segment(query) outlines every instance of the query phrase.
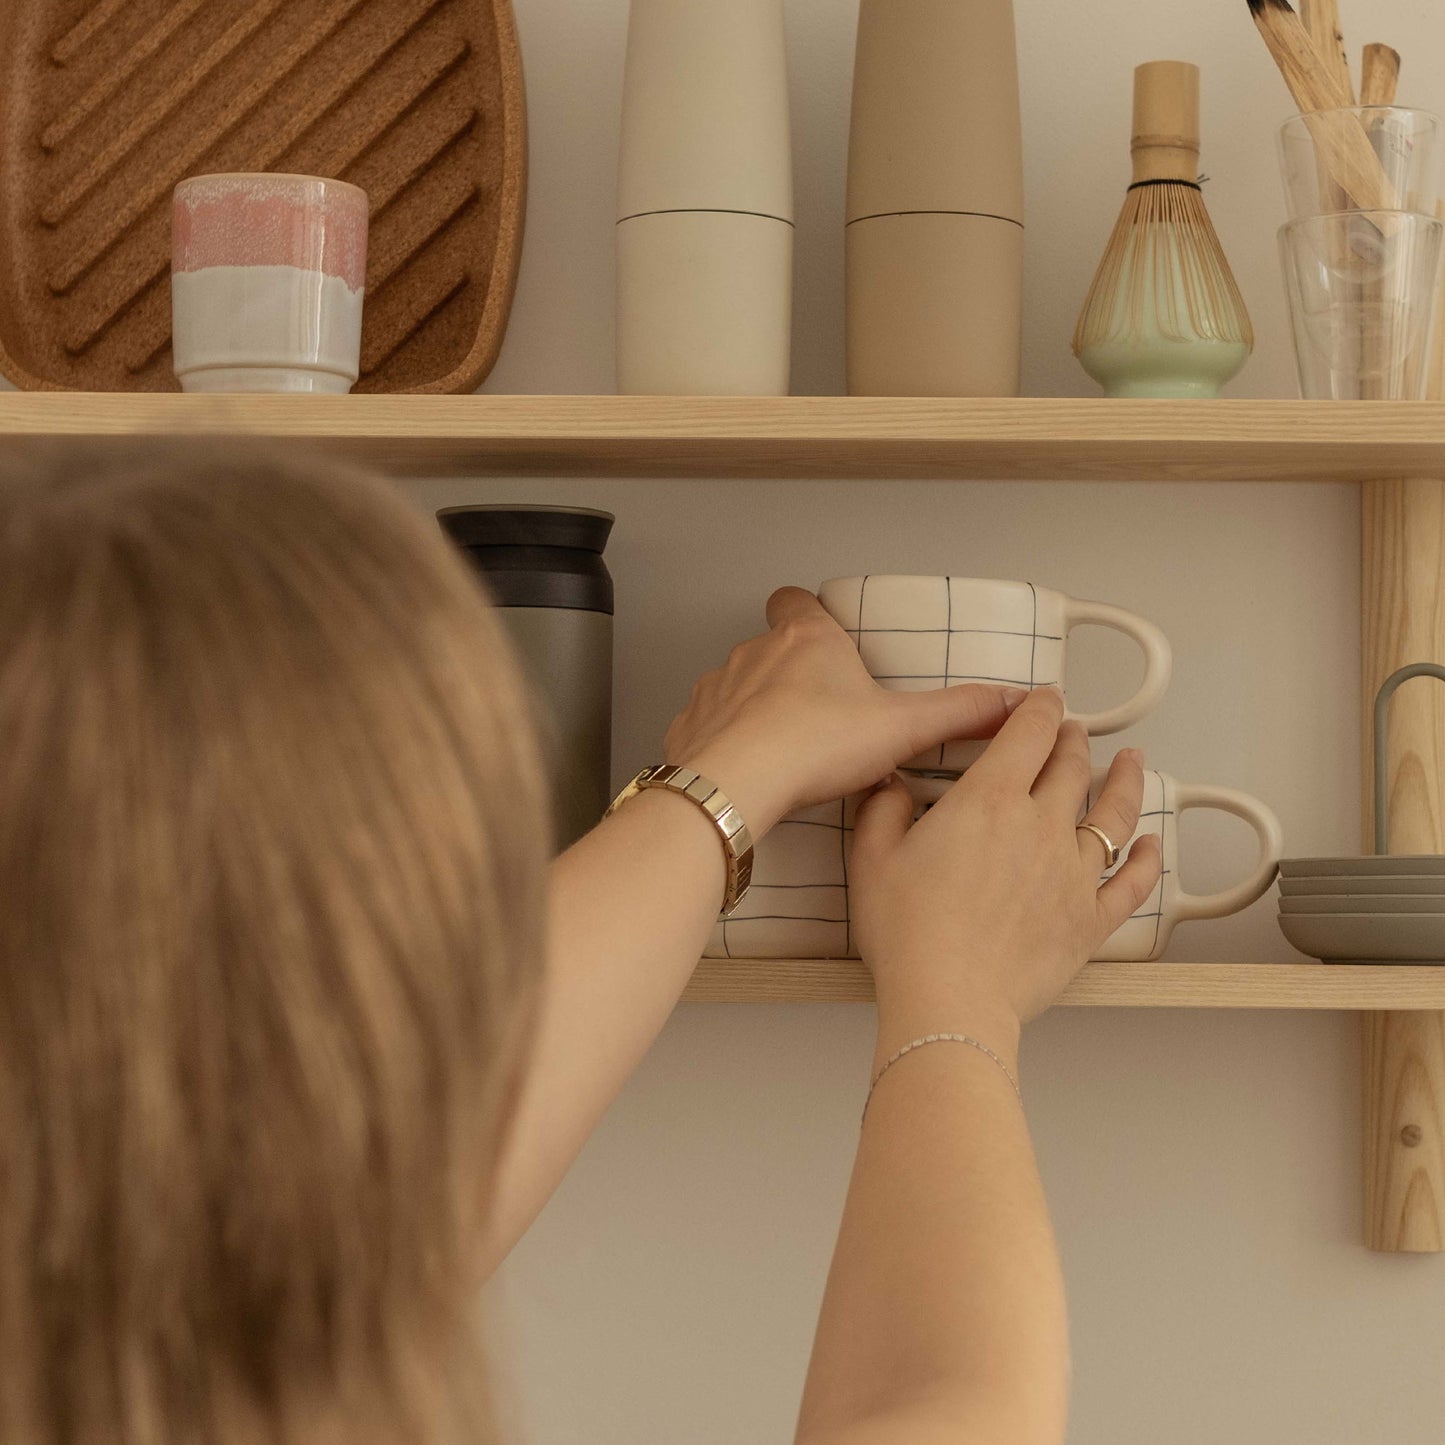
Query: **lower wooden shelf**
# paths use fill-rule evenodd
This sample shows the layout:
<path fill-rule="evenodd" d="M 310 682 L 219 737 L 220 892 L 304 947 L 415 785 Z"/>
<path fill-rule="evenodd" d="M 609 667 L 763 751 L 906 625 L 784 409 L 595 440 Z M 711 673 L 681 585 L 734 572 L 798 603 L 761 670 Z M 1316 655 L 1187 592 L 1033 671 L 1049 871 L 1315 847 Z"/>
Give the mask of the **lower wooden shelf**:
<path fill-rule="evenodd" d="M 1316 963 L 1152 963 L 1100 962 L 1087 965 L 1059 1001 L 1068 1006 L 1369 1010 L 1445 1010 L 1445 965 L 1328 965 Z M 765 959 L 705 959 L 699 964 L 682 999 L 686 1002 L 869 1002 L 874 997 L 871 979 L 863 964 L 855 960 Z"/>

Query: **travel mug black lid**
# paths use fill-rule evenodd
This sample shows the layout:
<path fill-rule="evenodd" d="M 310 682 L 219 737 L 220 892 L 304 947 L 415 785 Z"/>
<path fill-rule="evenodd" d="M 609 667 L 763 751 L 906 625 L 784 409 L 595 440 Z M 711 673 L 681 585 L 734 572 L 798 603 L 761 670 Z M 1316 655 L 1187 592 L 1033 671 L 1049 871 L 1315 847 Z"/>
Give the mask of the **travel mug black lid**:
<path fill-rule="evenodd" d="M 448 507 L 437 512 L 438 522 L 454 541 L 465 547 L 529 546 L 572 548 L 602 554 L 616 517 L 607 511 L 584 508 L 510 504 Z"/>
<path fill-rule="evenodd" d="M 596 509 L 515 504 L 448 507 L 436 513 L 440 525 L 486 579 L 499 606 L 561 608 L 613 613 L 613 582 L 601 555 L 616 517 Z"/>

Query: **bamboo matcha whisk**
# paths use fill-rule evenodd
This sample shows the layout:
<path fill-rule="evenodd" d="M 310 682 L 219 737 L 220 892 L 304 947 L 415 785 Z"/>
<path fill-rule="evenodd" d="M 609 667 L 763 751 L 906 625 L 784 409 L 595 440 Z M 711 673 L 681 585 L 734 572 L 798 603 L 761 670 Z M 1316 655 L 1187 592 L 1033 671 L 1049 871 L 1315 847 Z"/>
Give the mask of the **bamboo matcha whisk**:
<path fill-rule="evenodd" d="M 1198 67 L 1185 62 L 1159 61 L 1138 66 L 1134 74 L 1132 156 L 1134 178 L 1076 326 L 1072 346 L 1082 365 L 1113 396 L 1211 397 L 1244 365 L 1254 340 L 1246 308 L 1205 208 L 1198 180 Z"/>

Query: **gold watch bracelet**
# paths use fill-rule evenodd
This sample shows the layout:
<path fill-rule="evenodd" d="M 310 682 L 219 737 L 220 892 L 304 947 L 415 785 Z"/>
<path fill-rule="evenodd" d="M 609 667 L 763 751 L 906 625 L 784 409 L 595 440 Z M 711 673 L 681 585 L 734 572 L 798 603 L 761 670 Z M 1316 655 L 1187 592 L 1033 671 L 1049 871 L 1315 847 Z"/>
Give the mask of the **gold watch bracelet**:
<path fill-rule="evenodd" d="M 751 833 L 732 801 L 712 782 L 694 770 L 681 766 L 664 764 L 644 768 L 622 789 L 603 817 L 609 817 L 623 804 L 645 790 L 660 789 L 682 795 L 703 810 L 717 828 L 723 844 L 726 867 L 726 883 L 721 913 L 725 918 L 734 911 L 747 891 L 753 871 L 754 849 Z"/>

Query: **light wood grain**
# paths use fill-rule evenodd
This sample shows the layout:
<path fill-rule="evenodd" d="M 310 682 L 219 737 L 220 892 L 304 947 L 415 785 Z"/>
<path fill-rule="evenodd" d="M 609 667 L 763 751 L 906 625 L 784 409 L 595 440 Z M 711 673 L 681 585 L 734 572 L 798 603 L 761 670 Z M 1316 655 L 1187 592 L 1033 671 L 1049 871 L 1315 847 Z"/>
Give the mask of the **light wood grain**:
<path fill-rule="evenodd" d="M 1099 962 L 1087 965 L 1060 1000 L 1064 1006 L 1296 1009 L 1445 1009 L 1445 967 L 1333 965 L 1312 963 L 1228 964 Z M 778 960 L 703 959 L 684 995 L 684 1002 L 871 1002 L 875 994 L 866 967 L 857 960 Z"/>
<path fill-rule="evenodd" d="M 1299 15 L 1320 62 L 1331 78 L 1334 88 L 1346 104 L 1353 104 L 1354 90 L 1336 0 L 1300 0 Z M 1320 155 L 1318 167 L 1322 210 L 1332 212 L 1348 209 L 1349 202 L 1342 190 L 1330 177 L 1329 167 Z"/>
<path fill-rule="evenodd" d="M 1372 41 L 1364 47 L 1362 55 L 1360 102 L 1361 106 L 1392 106 L 1395 101 L 1401 57 L 1392 47 Z"/>
<path fill-rule="evenodd" d="M 1445 658 L 1445 481 L 1417 478 L 1368 483 L 1362 490 L 1362 632 L 1363 848 L 1373 850 L 1372 716 L 1374 696 L 1381 682 L 1401 664 Z M 1445 1012 L 1421 1020 L 1394 1014 L 1363 1018 L 1364 1049 L 1366 1242 L 1374 1249 L 1442 1250 L 1440 1221 L 1445 1215 L 1445 1135 L 1438 1106 L 1414 1121 L 1421 1133 L 1406 1143 L 1399 1116 L 1400 1080 L 1408 1073 L 1412 1098 L 1445 1100 L 1445 1050 L 1426 1047 L 1445 1027 Z M 1389 845 L 1390 852 L 1433 853 L 1445 851 L 1445 685 L 1423 677 L 1405 684 L 1395 696 L 1390 716 Z"/>
<path fill-rule="evenodd" d="M 1445 1125 L 1445 1012 L 1426 1011 L 1369 1013 L 1364 1017 L 1365 1233 L 1367 1246 L 1378 1251 L 1438 1253 L 1445 1249 Z"/>
<path fill-rule="evenodd" d="M 1354 90 L 1349 68 L 1348 55 L 1336 0 L 1301 0 L 1299 14 L 1312 43 L 1339 93 L 1348 98 L 1345 103 L 1354 103 Z"/>
<path fill-rule="evenodd" d="M 1074 480 L 1359 480 L 1445 474 L 1445 402 L 1198 401 L 1024 398 L 432 396 L 243 396 L 38 392 L 0 394 L 0 444 L 17 437 L 79 437 L 107 441 L 180 433 L 204 437 L 252 436 L 302 442 L 403 475 L 431 474 Z"/>
<path fill-rule="evenodd" d="M 1418 478 L 1367 483 L 1362 491 L 1362 773 L 1365 808 L 1361 832 L 1364 851 L 1373 851 L 1372 715 L 1376 691 L 1388 675 L 1407 662 L 1445 661 L 1445 481 Z M 1445 851 L 1445 799 L 1440 786 L 1445 777 L 1445 684 L 1424 677 L 1407 682 L 1394 697 L 1390 719 L 1390 852 L 1431 853 Z"/>

